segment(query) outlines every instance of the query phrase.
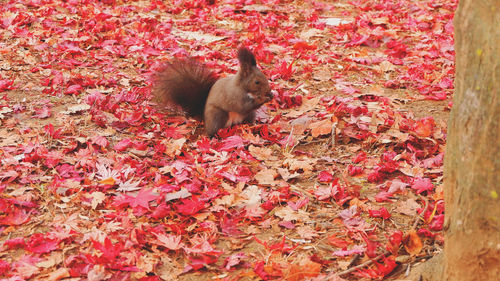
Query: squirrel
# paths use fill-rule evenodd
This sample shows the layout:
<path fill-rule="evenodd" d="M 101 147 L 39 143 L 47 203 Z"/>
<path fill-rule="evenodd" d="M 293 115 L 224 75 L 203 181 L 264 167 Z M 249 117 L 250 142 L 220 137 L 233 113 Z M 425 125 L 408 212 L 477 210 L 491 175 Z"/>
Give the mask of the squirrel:
<path fill-rule="evenodd" d="M 161 103 L 175 105 L 182 108 L 190 117 L 203 117 L 206 133 L 212 137 L 219 129 L 246 122 L 253 122 L 255 118 L 255 110 L 265 103 L 271 100 L 273 96 L 267 78 L 257 66 L 254 54 L 245 47 L 240 47 L 237 55 L 240 67 L 236 74 L 218 79 L 215 73 L 206 66 L 191 59 L 181 59 L 166 64 L 164 69 L 157 74 L 153 93 L 157 101 Z"/>

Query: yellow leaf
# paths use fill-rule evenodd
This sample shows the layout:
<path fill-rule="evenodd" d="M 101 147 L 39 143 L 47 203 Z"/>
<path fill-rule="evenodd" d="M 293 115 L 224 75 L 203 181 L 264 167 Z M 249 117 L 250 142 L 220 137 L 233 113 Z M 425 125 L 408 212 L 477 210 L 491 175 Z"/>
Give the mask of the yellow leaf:
<path fill-rule="evenodd" d="M 100 184 L 111 185 L 115 185 L 115 181 L 116 182 L 114 178 L 113 177 L 109 177 L 109 178 L 99 181 Z"/>

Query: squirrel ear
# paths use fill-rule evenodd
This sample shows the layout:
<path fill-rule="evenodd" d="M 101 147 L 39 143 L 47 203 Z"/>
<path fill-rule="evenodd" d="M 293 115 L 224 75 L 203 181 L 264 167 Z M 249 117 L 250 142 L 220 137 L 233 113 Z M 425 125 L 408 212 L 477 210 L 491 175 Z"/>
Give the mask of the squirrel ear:
<path fill-rule="evenodd" d="M 241 69 L 242 67 L 243 72 L 249 73 L 250 72 L 252 67 L 256 66 L 256 60 L 254 55 L 249 49 L 245 47 L 242 47 L 238 49 L 238 59 L 240 63 Z"/>

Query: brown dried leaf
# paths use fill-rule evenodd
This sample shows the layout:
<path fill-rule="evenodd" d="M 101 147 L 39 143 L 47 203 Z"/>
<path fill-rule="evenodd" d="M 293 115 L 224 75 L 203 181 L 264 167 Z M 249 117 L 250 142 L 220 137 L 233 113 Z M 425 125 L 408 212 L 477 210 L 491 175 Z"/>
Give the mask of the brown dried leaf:
<path fill-rule="evenodd" d="M 309 226 L 305 225 L 307 226 L 303 226 L 297 227 L 297 229 L 296 230 L 300 237 L 304 239 L 311 239 L 315 237 L 319 236 L 316 230 L 315 230 Z"/>
<path fill-rule="evenodd" d="M 313 166 L 316 162 L 316 160 L 314 159 L 303 159 L 287 158 L 283 163 L 285 166 L 289 168 L 289 170 L 293 171 L 302 170 L 305 172 L 309 172 L 313 170 Z"/>
<path fill-rule="evenodd" d="M 276 208 L 275 215 L 281 218 L 285 221 L 308 221 L 309 219 L 309 213 L 308 213 L 303 210 L 293 211 L 290 207 L 286 206 L 287 207 L 282 207 Z"/>
<path fill-rule="evenodd" d="M 95 192 L 94 192 L 89 195 L 92 199 L 91 204 L 92 209 L 94 209 L 95 210 L 97 206 L 105 200 L 106 196 L 104 193 L 97 191 Z"/>
<path fill-rule="evenodd" d="M 263 147 L 258 147 L 251 145 L 250 145 L 248 149 L 251 155 L 257 159 L 262 161 L 267 160 L 272 160 L 273 158 L 277 158 L 272 156 L 273 151 L 271 148 Z"/>
<path fill-rule="evenodd" d="M 317 137 L 321 135 L 326 135 L 331 133 L 333 125 L 333 123 L 331 120 L 327 119 L 324 120 L 316 122 L 310 124 L 309 127 L 311 130 L 311 135 L 316 138 Z"/>
<path fill-rule="evenodd" d="M 278 174 L 275 169 L 264 169 L 260 171 L 253 177 L 258 181 L 259 184 L 264 185 L 272 185 L 272 186 L 276 185 L 275 178 Z"/>
<path fill-rule="evenodd" d="M 404 238 L 403 244 L 405 249 L 410 255 L 414 256 L 418 254 L 419 254 L 423 247 L 423 243 L 418 235 L 415 230 L 410 230 Z"/>
<path fill-rule="evenodd" d="M 400 213 L 411 217 L 415 217 L 417 214 L 417 209 L 421 207 L 420 206 L 414 199 L 409 199 L 405 201 L 401 201 L 397 203 L 397 208 L 396 206 L 395 211 Z"/>

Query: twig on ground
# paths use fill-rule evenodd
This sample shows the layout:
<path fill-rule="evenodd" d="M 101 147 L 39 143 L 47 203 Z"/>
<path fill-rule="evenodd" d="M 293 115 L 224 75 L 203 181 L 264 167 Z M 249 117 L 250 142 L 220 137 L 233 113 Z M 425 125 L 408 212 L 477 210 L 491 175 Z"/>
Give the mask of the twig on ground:
<path fill-rule="evenodd" d="M 340 276 L 345 275 L 350 273 L 356 270 L 364 267 L 378 260 L 390 252 L 386 251 L 385 252 L 372 259 L 369 260 L 363 263 L 348 269 L 341 272 L 336 275 Z"/>
<path fill-rule="evenodd" d="M 412 227 L 413 230 L 415 230 L 417 226 L 419 221 L 423 218 L 423 216 L 427 210 L 429 204 L 428 203 L 427 199 L 424 197 L 421 198 L 424 200 L 425 204 L 424 209 L 422 211 L 417 217 Z"/>

